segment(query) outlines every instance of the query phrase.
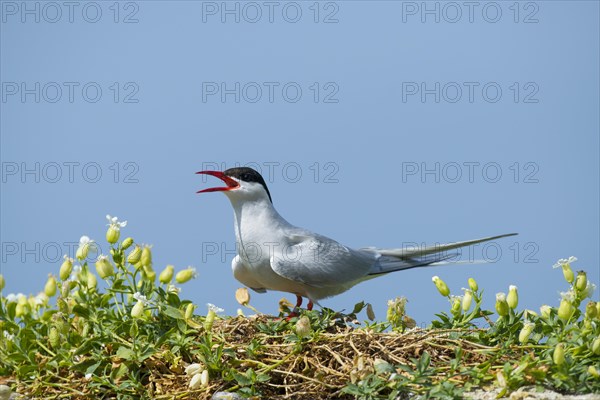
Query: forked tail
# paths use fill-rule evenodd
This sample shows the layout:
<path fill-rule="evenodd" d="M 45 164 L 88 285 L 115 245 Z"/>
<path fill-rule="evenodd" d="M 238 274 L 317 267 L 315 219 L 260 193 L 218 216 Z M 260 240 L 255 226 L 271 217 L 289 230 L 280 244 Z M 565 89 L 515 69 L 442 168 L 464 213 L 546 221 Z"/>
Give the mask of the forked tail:
<path fill-rule="evenodd" d="M 510 233 L 501 235 L 472 240 L 446 244 L 440 244 L 422 247 L 415 247 L 391 249 L 365 248 L 360 250 L 374 251 L 380 255 L 377 262 L 373 267 L 368 275 L 377 275 L 382 274 L 419 267 L 449 264 L 469 264 L 481 262 L 486 262 L 483 260 L 460 260 L 452 261 L 451 259 L 459 255 L 459 252 L 453 251 L 460 248 L 505 237 L 517 235 L 517 233 Z"/>

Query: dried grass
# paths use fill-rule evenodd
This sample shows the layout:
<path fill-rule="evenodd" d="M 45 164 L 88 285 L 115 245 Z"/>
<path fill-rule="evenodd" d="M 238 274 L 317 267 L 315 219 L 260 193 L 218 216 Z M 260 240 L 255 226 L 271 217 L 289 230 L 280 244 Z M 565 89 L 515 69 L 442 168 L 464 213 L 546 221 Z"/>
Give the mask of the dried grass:
<path fill-rule="evenodd" d="M 374 372 L 374 365 L 379 359 L 392 364 L 414 365 L 411 359 L 418 358 L 426 351 L 431 357 L 431 364 L 442 372 L 448 370 L 458 348 L 462 349 L 461 366 L 475 366 L 498 356 L 497 349 L 472 342 L 468 338 L 478 332 L 473 330 L 452 330 L 414 329 L 404 333 L 380 333 L 364 328 L 354 328 L 344 324 L 336 324 L 300 345 L 285 339 L 291 332 L 274 335 L 263 333 L 258 328 L 258 324 L 272 322 L 272 317 L 262 315 L 248 318 L 244 317 L 217 319 L 212 329 L 213 341 L 236 353 L 235 357 L 224 355 L 223 362 L 242 373 L 249 368 L 270 375 L 270 380 L 256 386 L 265 399 L 347 399 L 354 398 L 340 391 L 350 382 L 355 382 Z M 142 368 L 147 370 L 150 376 L 146 385 L 152 399 L 210 399 L 215 392 L 236 389 L 235 381 L 227 382 L 212 375 L 209 386 L 198 390 L 188 390 L 189 380 L 183 370 L 183 364 L 175 367 L 161 356 L 154 355 L 146 360 Z M 99 397 L 90 395 L 88 384 L 80 375 L 64 376 L 64 381 L 42 388 L 44 398 L 95 399 Z M 264 345 L 252 356 L 248 353 L 248 346 L 253 339 Z M 453 378 L 459 385 L 465 378 L 458 376 Z M 21 388 L 20 393 L 26 393 L 34 388 Z M 501 365 L 505 360 L 495 360 L 495 365 Z M 115 398 L 108 394 L 105 398 Z M 442 374 L 439 379 L 447 377 Z M 203 334 L 200 328 L 199 336 Z"/>

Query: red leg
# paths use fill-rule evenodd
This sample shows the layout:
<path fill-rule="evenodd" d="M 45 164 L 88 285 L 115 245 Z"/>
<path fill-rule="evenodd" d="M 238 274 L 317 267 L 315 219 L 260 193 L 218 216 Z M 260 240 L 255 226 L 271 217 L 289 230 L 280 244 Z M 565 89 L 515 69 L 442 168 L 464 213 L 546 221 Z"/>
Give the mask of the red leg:
<path fill-rule="evenodd" d="M 302 296 L 296 295 L 297 299 L 296 305 L 295 307 L 297 308 L 301 307 L 303 300 Z"/>
<path fill-rule="evenodd" d="M 312 311 L 313 307 L 313 303 L 312 300 L 309 299 L 309 303 L 307 305 L 307 310 Z"/>

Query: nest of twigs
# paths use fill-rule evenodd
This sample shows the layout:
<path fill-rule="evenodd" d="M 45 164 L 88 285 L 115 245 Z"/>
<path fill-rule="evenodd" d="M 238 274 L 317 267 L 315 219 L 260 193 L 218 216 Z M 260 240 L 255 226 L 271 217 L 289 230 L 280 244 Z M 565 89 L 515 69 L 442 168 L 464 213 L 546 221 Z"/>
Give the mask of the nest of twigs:
<path fill-rule="evenodd" d="M 237 364 L 236 368 L 242 371 L 248 368 L 267 372 L 271 379 L 258 385 L 263 398 L 324 399 L 349 399 L 355 397 L 343 393 L 342 389 L 351 382 L 356 382 L 375 371 L 374 364 L 382 360 L 394 365 L 401 364 L 410 365 L 426 351 L 431 357 L 431 364 L 442 369 L 449 368 L 450 360 L 455 359 L 458 347 L 462 350 L 461 365 L 479 365 L 495 354 L 497 349 L 469 341 L 468 337 L 473 334 L 474 330 L 435 330 L 413 329 L 404 333 L 390 332 L 383 333 L 363 328 L 357 329 L 344 324 L 335 324 L 314 338 L 299 344 L 286 341 L 287 334 L 267 334 L 259 331 L 257 325 L 274 317 L 258 316 L 249 318 L 239 317 L 217 321 L 213 329 L 214 336 L 225 343 L 225 347 L 234 351 L 237 356 L 228 361 Z M 236 389 L 235 382 L 226 382 L 211 378 L 211 385 L 201 390 L 189 391 L 186 386 L 189 380 L 183 374 L 167 373 L 154 375 L 151 379 L 157 399 L 210 399 L 214 393 Z M 264 345 L 258 353 L 249 358 L 246 350 L 251 340 L 257 340 Z M 456 377 L 456 383 L 461 384 L 461 377 Z"/>
<path fill-rule="evenodd" d="M 364 327 L 356 327 L 342 319 L 332 321 L 330 326 L 309 337 L 291 342 L 293 324 L 288 324 L 288 329 L 277 333 L 267 333 L 259 328 L 274 321 L 273 316 L 259 316 L 216 319 L 210 333 L 212 347 L 222 346 L 224 350 L 220 359 L 226 370 L 234 369 L 242 373 L 251 368 L 258 373 L 269 375 L 267 380 L 253 385 L 261 398 L 276 399 L 350 399 L 356 397 L 341 391 L 349 384 L 358 382 L 376 371 L 376 363 L 386 362 L 393 366 L 406 365 L 414 367 L 415 363 L 425 352 L 430 356 L 431 364 L 440 375 L 432 380 L 448 380 L 451 361 L 456 359 L 457 350 L 461 351 L 460 366 L 476 366 L 493 359 L 495 365 L 501 365 L 505 360 L 496 347 L 488 347 L 468 339 L 478 332 L 470 330 L 436 329 L 411 329 L 403 333 L 395 332 L 380 332 Z M 212 371 L 208 385 L 195 390 L 189 389 L 190 377 L 185 374 L 184 369 L 188 364 L 203 361 L 191 348 L 189 359 L 184 358 L 175 363 L 163 357 L 158 353 L 146 359 L 140 367 L 140 372 L 148 375 L 145 386 L 148 399 L 210 399 L 218 392 L 237 392 L 241 387 L 235 380 L 227 379 Z M 89 384 L 79 373 L 66 371 L 60 382 L 40 384 L 35 387 L 18 387 L 19 393 L 43 392 L 45 399 L 69 398 L 73 400 L 99 398 L 97 394 L 91 395 Z M 461 387 L 469 377 L 456 375 L 450 380 Z M 101 398 L 112 399 L 119 398 L 108 390 Z M 258 350 L 249 351 L 250 342 L 260 343 Z M 207 332 L 202 328 L 198 328 L 198 338 L 207 337 Z M 424 389 L 415 383 L 415 393 Z M 396 374 L 408 374 L 398 368 Z"/>

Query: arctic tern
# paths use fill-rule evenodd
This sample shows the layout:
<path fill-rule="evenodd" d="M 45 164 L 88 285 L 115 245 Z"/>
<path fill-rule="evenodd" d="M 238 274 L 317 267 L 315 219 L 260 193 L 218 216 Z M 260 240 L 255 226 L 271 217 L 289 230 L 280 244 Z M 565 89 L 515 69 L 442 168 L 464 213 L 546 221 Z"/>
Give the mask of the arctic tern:
<path fill-rule="evenodd" d="M 290 224 L 274 208 L 269 190 L 262 176 L 252 168 L 236 167 L 222 171 L 201 171 L 196 173 L 214 176 L 222 180 L 226 186 L 209 188 L 196 192 L 200 193 L 221 191 L 229 198 L 234 210 L 234 223 L 238 253 L 232 261 L 233 274 L 237 280 L 254 291 L 261 293 L 271 290 L 293 293 L 297 296 L 296 308 L 301 306 L 303 296 L 309 300 L 307 309 L 311 310 L 319 300 L 342 293 L 359 283 L 388 273 L 412 268 L 455 263 L 449 260 L 457 255 L 453 250 L 466 246 L 514 235 L 513 233 L 460 242 L 423 247 L 382 249 L 372 247 L 355 249 L 345 246 L 330 238 Z"/>

